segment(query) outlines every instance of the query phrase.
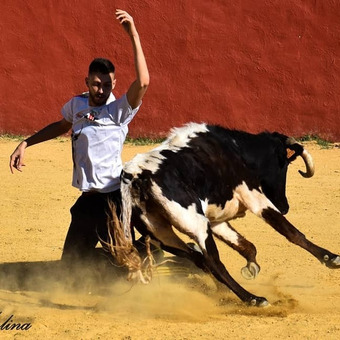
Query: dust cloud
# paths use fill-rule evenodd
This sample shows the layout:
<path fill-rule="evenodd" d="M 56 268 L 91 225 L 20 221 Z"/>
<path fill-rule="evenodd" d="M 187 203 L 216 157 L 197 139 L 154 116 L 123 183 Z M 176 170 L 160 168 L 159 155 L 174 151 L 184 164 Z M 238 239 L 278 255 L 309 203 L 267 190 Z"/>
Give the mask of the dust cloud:
<path fill-rule="evenodd" d="M 8 306 L 6 302 L 11 301 L 11 310 L 3 310 L 4 313 L 13 313 L 17 310 L 23 311 L 29 309 L 31 314 L 34 308 L 50 308 L 68 311 L 79 310 L 95 313 L 109 313 L 118 318 L 128 318 L 132 320 L 150 319 L 185 320 L 189 322 L 198 322 L 212 320 L 223 315 L 234 315 L 286 317 L 289 313 L 296 311 L 299 305 L 298 301 L 288 294 L 283 294 L 275 283 L 277 277 L 272 277 L 266 282 L 252 288 L 255 293 L 260 292 L 271 300 L 271 306 L 266 308 L 250 307 L 241 302 L 228 288 L 217 282 L 209 275 L 191 266 L 180 265 L 162 266 L 154 269 L 153 280 L 147 285 L 126 281 L 126 271 L 116 267 L 106 260 L 89 265 L 66 267 L 59 261 L 49 262 L 17 263 L 1 264 L 0 293 L 0 305 Z"/>

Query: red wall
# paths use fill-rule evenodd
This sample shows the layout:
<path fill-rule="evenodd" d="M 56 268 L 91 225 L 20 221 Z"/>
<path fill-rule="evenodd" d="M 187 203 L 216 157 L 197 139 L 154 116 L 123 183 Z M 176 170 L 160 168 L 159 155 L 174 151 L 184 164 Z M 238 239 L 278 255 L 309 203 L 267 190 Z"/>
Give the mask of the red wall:
<path fill-rule="evenodd" d="M 340 1 L 330 0 L 260 0 L 151 1 L 141 0 L 118 1 L 106 0 L 33 0 L 2 1 L 0 15 L 1 78 L 0 89 L 2 96 L 0 103 L 0 133 L 30 134 L 60 117 L 60 108 L 71 96 L 85 90 L 84 81 L 89 63 L 94 57 L 103 56 L 113 60 L 117 69 L 116 96 L 124 93 L 134 77 L 130 40 L 114 18 L 114 8 L 124 8 L 133 15 L 141 37 L 151 76 L 151 83 L 139 113 L 131 124 L 130 136 L 159 136 L 172 127 L 191 121 L 218 123 L 228 127 L 251 131 L 276 130 L 295 137 L 313 133 L 333 141 L 340 141 L 340 126 L 338 116 L 340 100 L 340 59 Z"/>

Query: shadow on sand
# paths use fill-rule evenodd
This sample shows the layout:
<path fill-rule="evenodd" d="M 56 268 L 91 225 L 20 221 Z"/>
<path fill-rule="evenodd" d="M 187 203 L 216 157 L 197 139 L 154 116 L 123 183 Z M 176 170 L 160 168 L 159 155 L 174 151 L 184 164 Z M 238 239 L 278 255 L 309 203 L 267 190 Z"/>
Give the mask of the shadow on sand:
<path fill-rule="evenodd" d="M 110 285 L 118 279 L 126 279 L 127 272 L 126 269 L 113 265 L 109 258 L 103 255 L 99 255 L 90 261 L 78 263 L 66 264 L 61 261 L 22 262 L 6 263 L 0 263 L 0 290 L 5 290 L 14 292 L 19 291 L 30 291 L 41 292 L 52 291 L 56 289 L 61 289 L 73 292 L 88 291 L 90 288 L 93 293 L 101 295 L 106 293 Z"/>

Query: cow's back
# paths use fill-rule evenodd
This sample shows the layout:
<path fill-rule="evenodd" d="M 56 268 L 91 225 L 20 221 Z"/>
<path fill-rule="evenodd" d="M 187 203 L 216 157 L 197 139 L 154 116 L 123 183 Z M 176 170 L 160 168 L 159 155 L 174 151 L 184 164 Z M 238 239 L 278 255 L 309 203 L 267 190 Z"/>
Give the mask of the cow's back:
<path fill-rule="evenodd" d="M 214 125 L 198 124 L 192 123 L 183 127 L 174 129 L 166 140 L 158 147 L 144 154 L 137 155 L 128 163 L 124 167 L 124 173 L 130 173 L 140 185 L 143 185 L 144 190 L 149 190 L 150 179 L 161 188 L 162 194 L 170 200 L 174 199 L 175 194 L 184 188 L 187 192 L 191 191 L 202 200 L 208 199 L 212 203 L 219 205 L 224 205 L 226 201 L 232 199 L 234 189 L 244 181 L 250 188 L 258 188 L 260 184 L 254 170 L 245 164 L 243 152 L 245 142 L 253 135 L 240 131 L 230 130 Z"/>

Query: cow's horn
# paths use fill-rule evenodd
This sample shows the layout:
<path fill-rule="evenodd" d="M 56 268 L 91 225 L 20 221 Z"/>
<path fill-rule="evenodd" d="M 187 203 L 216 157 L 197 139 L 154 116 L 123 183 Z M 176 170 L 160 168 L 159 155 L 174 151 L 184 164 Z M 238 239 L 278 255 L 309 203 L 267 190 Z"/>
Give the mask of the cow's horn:
<path fill-rule="evenodd" d="M 312 177 L 314 175 L 315 169 L 313 160 L 311 154 L 305 149 L 304 149 L 301 156 L 303 158 L 306 168 L 306 172 L 299 170 L 299 172 L 303 177 L 308 178 Z"/>
<path fill-rule="evenodd" d="M 314 175 L 315 169 L 313 160 L 311 155 L 301 144 L 297 142 L 294 138 L 291 137 L 286 140 L 286 144 L 289 146 L 295 144 L 296 144 L 300 145 L 303 149 L 301 156 L 304 161 L 306 168 L 306 172 L 299 170 L 299 172 L 303 177 L 308 178 L 312 177 Z"/>

